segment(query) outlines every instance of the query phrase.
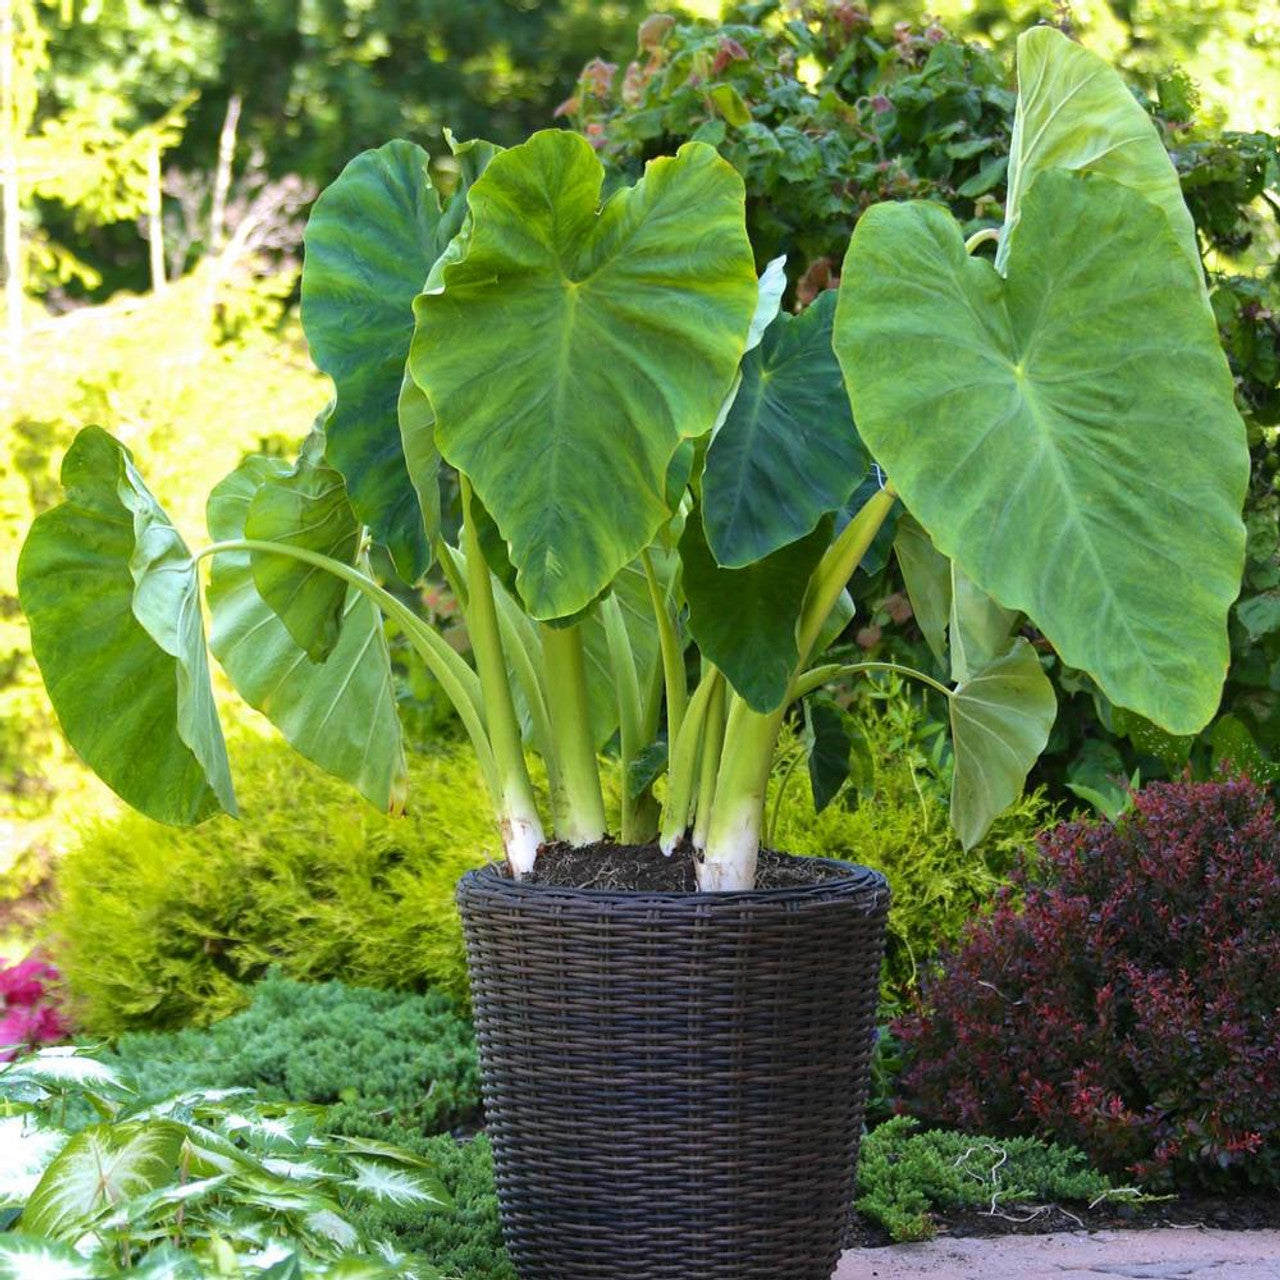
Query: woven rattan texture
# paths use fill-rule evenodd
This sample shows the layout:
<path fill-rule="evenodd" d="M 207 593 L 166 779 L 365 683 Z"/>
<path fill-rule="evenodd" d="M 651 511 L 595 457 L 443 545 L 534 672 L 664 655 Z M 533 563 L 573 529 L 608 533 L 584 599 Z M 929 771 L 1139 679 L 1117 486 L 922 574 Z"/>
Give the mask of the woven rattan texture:
<path fill-rule="evenodd" d="M 867 1084 L 888 891 L 879 874 L 850 866 L 848 876 L 809 888 L 711 895 L 654 895 L 520 886 L 492 867 L 468 873 L 459 885 L 490 1133 L 507 1247 L 523 1280 L 829 1280 L 848 1220 Z"/>

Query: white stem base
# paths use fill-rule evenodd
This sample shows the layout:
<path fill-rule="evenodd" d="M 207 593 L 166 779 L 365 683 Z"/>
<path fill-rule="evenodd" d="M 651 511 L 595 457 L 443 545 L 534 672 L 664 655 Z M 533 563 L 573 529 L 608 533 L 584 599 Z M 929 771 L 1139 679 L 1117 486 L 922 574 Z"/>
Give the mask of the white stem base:
<path fill-rule="evenodd" d="M 513 876 L 517 881 L 533 870 L 539 849 L 545 842 L 543 827 L 538 816 L 508 812 L 501 823 L 501 831 L 507 860 Z"/>
<path fill-rule="evenodd" d="M 760 839 L 760 817 L 758 804 L 746 804 L 734 819 L 724 824 L 728 829 L 717 829 L 714 823 L 703 859 L 697 867 L 699 889 L 704 892 L 721 892 L 751 890 L 754 886 Z"/>

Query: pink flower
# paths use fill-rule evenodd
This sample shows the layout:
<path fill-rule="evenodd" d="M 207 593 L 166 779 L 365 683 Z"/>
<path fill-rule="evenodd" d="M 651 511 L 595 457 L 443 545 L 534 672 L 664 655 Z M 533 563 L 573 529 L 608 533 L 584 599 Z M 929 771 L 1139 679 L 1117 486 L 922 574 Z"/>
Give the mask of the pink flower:
<path fill-rule="evenodd" d="M 0 969 L 0 1008 L 16 1005 L 27 1006 L 35 1004 L 45 993 L 46 984 L 56 980 L 58 976 L 56 968 L 33 957 L 27 959 L 6 969 Z"/>
<path fill-rule="evenodd" d="M 0 970 L 0 1062 L 12 1058 L 19 1048 L 30 1048 L 64 1039 L 69 1031 L 69 1025 L 50 999 L 50 986 L 60 977 L 54 967 L 34 957 L 29 957 L 20 963 Z"/>

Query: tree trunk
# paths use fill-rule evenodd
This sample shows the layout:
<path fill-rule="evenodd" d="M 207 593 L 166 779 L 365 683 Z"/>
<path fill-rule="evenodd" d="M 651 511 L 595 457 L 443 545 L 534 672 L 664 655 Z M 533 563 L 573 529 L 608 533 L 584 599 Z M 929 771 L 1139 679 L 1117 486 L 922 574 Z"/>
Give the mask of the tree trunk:
<path fill-rule="evenodd" d="M 154 292 L 159 293 L 165 288 L 166 282 L 162 212 L 161 144 L 157 139 L 152 145 L 148 157 L 148 199 L 147 220 L 152 286 Z"/>
<path fill-rule="evenodd" d="M 242 107 L 241 94 L 234 93 L 229 100 L 219 140 L 218 156 L 212 193 L 209 238 L 209 249 L 211 253 L 219 253 L 225 241 L 225 227 L 226 205 L 230 187 L 237 141 L 238 123 Z"/>
<path fill-rule="evenodd" d="M 15 98 L 15 26 L 13 0 L 0 0 L 0 177 L 3 183 L 3 261 L 7 351 L 15 356 L 22 342 L 23 273 L 20 228 L 17 144 L 17 110 Z"/>

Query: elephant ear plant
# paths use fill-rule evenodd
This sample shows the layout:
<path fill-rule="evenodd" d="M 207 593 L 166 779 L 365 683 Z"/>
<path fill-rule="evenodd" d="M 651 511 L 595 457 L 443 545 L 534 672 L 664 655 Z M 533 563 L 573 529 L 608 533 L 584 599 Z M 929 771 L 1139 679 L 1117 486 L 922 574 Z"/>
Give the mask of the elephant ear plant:
<path fill-rule="evenodd" d="M 846 583 L 890 530 L 921 626 L 952 680 L 934 681 L 949 702 L 955 760 L 952 820 L 968 845 L 1018 793 L 1055 720 L 1054 696 L 1038 652 L 1049 645 L 1120 705 L 1173 734 L 1193 733 L 1213 715 L 1227 662 L 1226 618 L 1242 569 L 1247 447 L 1208 304 L 1192 226 L 1156 131 L 1113 71 L 1053 30 L 1037 28 L 1018 44 L 1020 90 L 1004 225 L 968 240 L 943 207 L 922 203 L 876 205 L 858 220 L 839 286 L 798 316 L 781 311 L 781 263 L 756 278 L 739 175 L 708 146 L 690 143 L 602 201 L 603 168 L 585 139 L 551 130 L 505 152 L 480 142 L 455 146 L 458 188 L 442 202 L 418 147 L 399 141 L 357 157 L 318 201 L 307 230 L 302 313 L 312 352 L 336 390 L 294 465 L 252 456 L 216 487 L 207 505 L 212 544 L 193 554 L 149 493 L 124 446 L 94 427 L 78 436 L 64 463 L 65 502 L 37 518 L 22 554 L 19 589 L 50 696 L 72 744 L 124 799 L 157 819 L 184 824 L 235 806 L 206 654 L 199 563 L 208 560 L 209 645 L 233 684 L 298 750 L 392 811 L 404 803 L 404 764 L 382 615 L 404 631 L 457 708 L 486 779 L 513 875 L 527 875 L 548 838 L 526 767 L 526 747 L 546 761 L 554 837 L 580 847 L 606 838 L 598 752 L 615 739 L 623 778 L 622 841 L 694 853 L 703 890 L 752 888 L 774 746 L 788 708 L 840 675 L 887 664 L 822 665 L 822 649 L 850 618 Z M 369 543 L 385 545 L 406 583 L 440 565 L 465 613 L 472 666 L 370 573 Z"/>

